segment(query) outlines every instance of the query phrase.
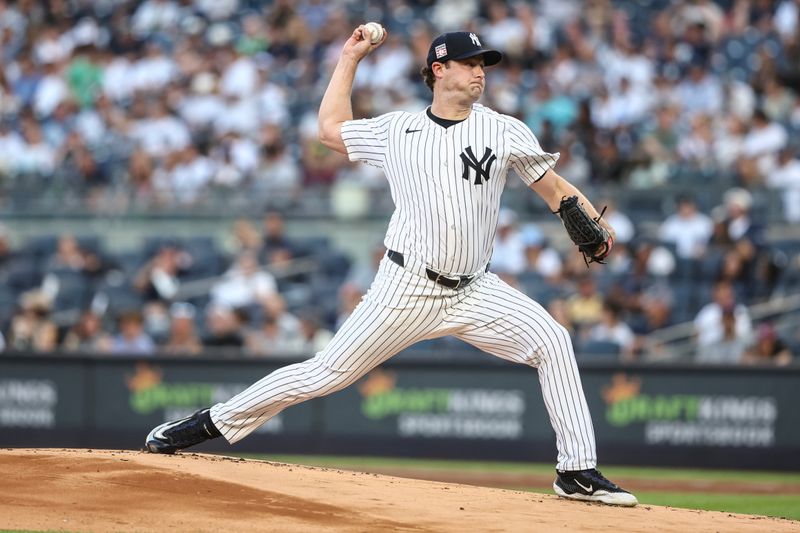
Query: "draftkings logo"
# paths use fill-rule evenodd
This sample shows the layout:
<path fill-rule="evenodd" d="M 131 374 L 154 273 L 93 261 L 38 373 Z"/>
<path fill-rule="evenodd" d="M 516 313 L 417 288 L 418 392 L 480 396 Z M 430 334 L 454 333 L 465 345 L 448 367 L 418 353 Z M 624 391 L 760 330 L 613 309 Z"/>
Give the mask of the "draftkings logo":
<path fill-rule="evenodd" d="M 226 401 L 246 388 L 248 384 L 217 382 L 165 382 L 164 371 L 158 367 L 142 362 L 136 365 L 134 373 L 125 377 L 126 386 L 130 392 L 129 405 L 134 412 L 141 415 L 150 415 L 157 412 L 166 421 L 185 417 L 202 408 Z M 284 430 L 284 417 L 279 413 L 257 429 L 256 433 L 278 433 Z"/>
<path fill-rule="evenodd" d="M 130 393 L 129 403 L 132 409 L 139 414 L 147 415 L 160 409 L 171 408 L 192 408 L 210 405 L 214 396 L 214 384 L 206 383 L 163 383 L 163 371 L 146 363 L 137 363 L 134 375 L 127 376 L 126 383 Z"/>
<path fill-rule="evenodd" d="M 522 433 L 522 416 L 526 409 L 524 394 L 522 390 L 412 387 L 399 387 L 396 373 L 378 369 L 370 373 L 357 387 L 362 397 L 361 412 L 370 421 L 396 420 L 398 433 L 402 436 L 480 438 L 487 439 L 518 439 Z"/>
<path fill-rule="evenodd" d="M 642 424 L 647 444 L 673 445 L 736 446 L 759 447 L 771 446 L 774 442 L 774 424 L 778 414 L 775 397 L 720 395 L 671 394 L 650 394 L 643 392 L 644 382 L 642 378 L 635 378 L 618 372 L 603 389 L 601 395 L 606 405 L 605 418 L 610 425 L 620 429 Z"/>

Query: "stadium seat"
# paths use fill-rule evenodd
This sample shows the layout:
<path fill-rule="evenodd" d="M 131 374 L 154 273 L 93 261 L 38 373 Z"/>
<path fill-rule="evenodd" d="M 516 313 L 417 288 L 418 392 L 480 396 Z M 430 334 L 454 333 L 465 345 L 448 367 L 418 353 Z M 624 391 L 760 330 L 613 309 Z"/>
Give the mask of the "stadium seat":
<path fill-rule="evenodd" d="M 587 341 L 579 343 L 576 353 L 576 355 L 579 360 L 600 359 L 615 359 L 619 357 L 620 351 L 620 346 L 616 343 L 608 341 Z"/>

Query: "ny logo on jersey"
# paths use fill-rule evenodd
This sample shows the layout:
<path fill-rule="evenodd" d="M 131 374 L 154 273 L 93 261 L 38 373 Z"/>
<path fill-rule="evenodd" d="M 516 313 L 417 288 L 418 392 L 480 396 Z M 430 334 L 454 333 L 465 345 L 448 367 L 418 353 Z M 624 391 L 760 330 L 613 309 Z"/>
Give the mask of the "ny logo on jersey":
<path fill-rule="evenodd" d="M 471 167 L 475 172 L 475 185 L 482 185 L 483 180 L 488 181 L 490 177 L 491 168 L 497 157 L 493 154 L 491 149 L 487 147 L 482 158 L 478 161 L 470 145 L 460 155 L 461 159 L 464 164 L 462 178 L 468 181 Z"/>

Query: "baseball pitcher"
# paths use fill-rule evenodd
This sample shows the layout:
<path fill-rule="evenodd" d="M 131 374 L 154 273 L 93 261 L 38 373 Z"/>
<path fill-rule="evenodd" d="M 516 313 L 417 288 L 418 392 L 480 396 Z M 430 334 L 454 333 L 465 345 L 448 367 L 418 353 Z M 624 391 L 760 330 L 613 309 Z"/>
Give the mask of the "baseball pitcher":
<path fill-rule="evenodd" d="M 276 370 L 233 398 L 183 419 L 159 425 L 147 436 L 146 447 L 153 453 L 170 453 L 222 435 L 230 444 L 240 440 L 287 407 L 343 389 L 397 353 L 422 340 L 452 335 L 495 356 L 536 368 L 549 418 L 557 438 L 556 493 L 563 497 L 626 506 L 637 505 L 637 499 L 598 472 L 593 428 L 568 332 L 541 305 L 502 281 L 489 268 L 502 193 L 510 168 L 562 218 L 570 236 L 588 260 L 603 261 L 613 245 L 613 232 L 582 193 L 553 170 L 559 155 L 543 151 L 532 131 L 522 122 L 478 104 L 485 87 L 485 69 L 503 59 L 498 51 L 485 49 L 475 32 L 452 32 L 438 36 L 431 44 L 422 76 L 433 95 L 431 106 L 417 113 L 395 112 L 368 119 L 353 120 L 350 92 L 359 62 L 386 40 L 385 32 L 377 42 L 371 42 L 369 27 L 357 27 L 346 42 L 319 109 L 319 133 L 322 143 L 352 159 L 380 168 L 387 177 L 395 207 L 385 237 L 386 254 L 368 292 L 325 349 L 311 359 Z"/>

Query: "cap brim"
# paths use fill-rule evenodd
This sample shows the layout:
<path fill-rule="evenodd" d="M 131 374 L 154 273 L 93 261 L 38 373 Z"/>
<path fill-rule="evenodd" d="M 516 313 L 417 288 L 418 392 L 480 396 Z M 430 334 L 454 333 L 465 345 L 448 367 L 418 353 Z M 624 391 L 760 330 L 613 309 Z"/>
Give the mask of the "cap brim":
<path fill-rule="evenodd" d="M 474 51 L 459 55 L 460 56 L 448 58 L 455 60 L 461 60 L 466 59 L 480 55 L 484 57 L 484 66 L 490 66 L 494 65 L 498 63 L 502 60 L 502 55 L 499 51 L 493 50 L 485 50 Z"/>

